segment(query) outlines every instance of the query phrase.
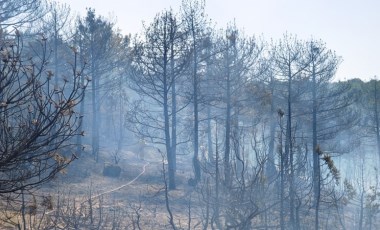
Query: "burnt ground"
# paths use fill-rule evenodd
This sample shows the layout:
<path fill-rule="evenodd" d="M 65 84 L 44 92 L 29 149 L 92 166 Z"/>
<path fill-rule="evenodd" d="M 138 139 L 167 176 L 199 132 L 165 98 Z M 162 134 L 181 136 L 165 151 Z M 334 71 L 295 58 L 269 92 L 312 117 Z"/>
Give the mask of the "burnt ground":
<path fill-rule="evenodd" d="M 148 149 L 142 154 L 137 154 L 134 149 L 121 151 L 118 165 L 122 168 L 120 177 L 116 178 L 103 176 L 104 165 L 112 163 L 112 150 L 104 150 L 100 153 L 99 162 L 95 161 L 88 150 L 77 160 L 70 165 L 65 172 L 29 196 L 28 205 L 32 204 L 33 200 L 37 200 L 38 213 L 45 218 L 49 216 L 60 215 L 63 222 L 71 216 L 83 216 L 82 222 L 88 222 L 91 215 L 88 211 L 91 204 L 95 211 L 93 217 L 98 220 L 101 212 L 101 229 L 113 229 L 109 226 L 120 226 L 115 229 L 137 229 L 137 223 L 143 229 L 169 229 L 168 213 L 166 208 L 162 156 L 153 149 Z M 187 162 L 178 160 L 177 165 L 178 170 L 176 179 L 177 189 L 169 192 L 169 204 L 174 216 L 177 227 L 188 227 L 189 206 L 191 213 L 191 225 L 193 230 L 201 226 L 196 208 L 197 198 L 193 188 L 186 183 L 191 176 L 192 169 L 190 160 Z M 43 197 L 50 197 L 53 209 L 48 209 L 40 203 Z M 46 225 L 54 218 L 49 217 Z M 3 222 L 2 226 L 12 226 Z"/>

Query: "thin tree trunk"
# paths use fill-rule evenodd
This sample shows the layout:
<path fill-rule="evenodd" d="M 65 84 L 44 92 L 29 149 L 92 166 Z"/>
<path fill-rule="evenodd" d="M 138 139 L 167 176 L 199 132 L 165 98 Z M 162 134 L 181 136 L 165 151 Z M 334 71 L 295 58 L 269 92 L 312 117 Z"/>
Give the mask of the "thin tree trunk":
<path fill-rule="evenodd" d="M 229 50 L 227 50 L 227 54 L 226 61 L 227 65 L 226 82 L 226 94 L 227 92 L 226 98 L 227 104 L 226 108 L 225 127 L 225 143 L 224 164 L 224 173 L 226 185 L 230 184 L 230 153 L 231 145 L 230 147 L 231 126 L 231 85 L 230 78 L 229 57 L 229 53 L 228 55 Z"/>
<path fill-rule="evenodd" d="M 374 108 L 375 116 L 376 134 L 377 148 L 379 164 L 379 169 L 380 167 L 380 123 L 379 119 L 378 102 L 378 98 L 377 85 L 377 81 L 375 78 L 374 99 Z"/>
<path fill-rule="evenodd" d="M 211 111 L 211 105 L 207 106 L 207 131 L 208 149 L 208 161 L 212 163 L 214 160 L 212 142 L 212 127 L 211 120 L 212 122 Z M 207 82 L 208 88 L 209 90 L 211 86 L 210 82 L 210 79 Z M 209 64 L 210 63 L 207 63 L 207 67 Z M 210 75 L 208 74 L 207 76 L 209 77 Z M 208 53 L 208 50 L 207 51 Z"/>
<path fill-rule="evenodd" d="M 172 211 L 170 207 L 169 196 L 169 191 L 167 191 L 171 188 L 168 189 L 168 185 L 166 176 L 165 165 L 163 161 L 163 174 L 164 178 L 165 200 L 165 206 L 169 216 L 169 222 L 173 230 L 175 230 L 177 229 L 174 222 L 174 217 Z M 170 183 L 170 177 L 169 179 L 169 185 Z"/>
<path fill-rule="evenodd" d="M 219 157 L 218 140 L 218 134 L 217 123 L 216 125 L 215 144 L 216 154 L 215 165 L 216 163 L 215 180 L 215 191 L 216 195 L 215 204 L 215 211 L 213 216 L 213 220 L 214 220 L 218 229 L 222 229 L 221 226 L 219 217 L 220 213 L 219 197 L 220 189 L 219 190 L 220 182 L 219 161 Z"/>
<path fill-rule="evenodd" d="M 24 189 L 21 190 L 22 206 L 22 223 L 23 221 L 22 225 L 24 230 L 26 230 L 27 229 L 26 224 L 26 203 L 25 198 Z"/>
<path fill-rule="evenodd" d="M 201 177 L 201 171 L 199 159 L 199 116 L 198 105 L 199 83 L 197 74 L 198 62 L 197 58 L 196 34 L 194 22 L 194 18 L 191 18 L 191 30 L 193 42 L 193 96 L 194 100 L 193 104 L 194 108 L 194 140 L 193 147 L 194 151 L 193 162 L 195 181 L 195 183 L 199 182 Z"/>
<path fill-rule="evenodd" d="M 77 152 L 79 155 L 79 156 L 81 155 L 83 151 L 82 140 L 83 137 L 82 132 L 84 132 L 83 127 L 83 119 L 80 119 L 79 127 L 78 130 L 80 134 L 78 135 L 77 136 Z M 86 95 L 84 90 L 83 93 L 83 98 L 80 103 L 80 116 L 83 117 L 84 113 L 85 101 Z M 81 78 L 81 84 L 84 85 L 84 76 L 80 76 Z"/>
<path fill-rule="evenodd" d="M 170 78 L 172 82 L 171 94 L 172 100 L 172 109 L 171 114 L 172 112 L 171 123 L 172 123 L 171 128 L 171 151 L 174 171 L 176 171 L 176 157 L 177 137 L 177 107 L 176 86 L 176 81 L 174 71 L 175 62 L 174 59 L 174 33 L 173 28 L 171 25 L 170 42 L 170 74 L 171 74 Z"/>
<path fill-rule="evenodd" d="M 169 92 L 169 87 L 168 76 L 167 78 L 168 73 L 167 69 L 168 65 L 167 61 L 168 59 L 168 48 L 165 44 L 164 49 L 164 59 L 163 68 L 164 72 L 163 75 L 163 83 L 164 93 L 163 98 L 164 120 L 164 124 L 165 142 L 168 165 L 169 188 L 171 190 L 172 190 L 176 188 L 175 179 L 175 156 L 173 156 L 172 148 L 171 144 L 170 127 L 169 104 L 169 100 L 168 96 Z M 164 30 L 164 39 L 166 36 L 166 30 Z"/>
<path fill-rule="evenodd" d="M 285 212 L 284 208 L 285 190 L 285 156 L 283 150 L 283 133 L 282 120 L 280 117 L 280 134 L 279 138 L 280 164 L 280 226 L 281 230 L 285 230 Z"/>
<path fill-rule="evenodd" d="M 359 228 L 357 229 L 361 230 L 363 229 L 364 215 L 364 197 L 365 193 L 364 182 L 364 157 L 366 156 L 363 156 L 363 160 L 361 166 L 361 187 L 360 202 L 360 206 L 359 223 Z"/>
<path fill-rule="evenodd" d="M 170 134 L 169 116 L 168 107 L 168 101 L 167 94 L 165 94 L 164 99 L 164 120 L 165 126 L 164 124 L 165 134 L 165 142 L 167 155 L 168 165 L 169 186 L 169 189 L 172 190 L 176 188 L 175 182 L 175 178 L 174 157 L 172 152 Z"/>
<path fill-rule="evenodd" d="M 211 109 L 209 105 L 207 108 L 207 118 L 208 116 L 207 125 L 207 130 L 208 148 L 208 161 L 212 163 L 214 160 L 212 144 L 212 135 L 211 116 Z"/>
<path fill-rule="evenodd" d="M 313 99 L 312 118 L 312 128 L 313 150 L 313 181 L 315 205 L 315 229 L 318 230 L 319 228 L 319 214 L 320 194 L 320 167 L 319 154 L 317 150 L 318 146 L 317 139 L 317 97 L 316 99 L 317 91 L 315 68 L 314 61 L 312 64 L 312 95 Z"/>
<path fill-rule="evenodd" d="M 118 147 L 118 151 L 121 151 L 123 143 L 124 135 L 124 124 L 123 126 L 124 115 L 123 98 L 120 94 L 119 99 L 119 132 Z M 120 80 L 119 85 L 120 89 L 120 92 L 122 92 L 123 84 L 121 77 Z"/>
<path fill-rule="evenodd" d="M 274 92 L 274 88 L 273 83 L 274 85 L 274 80 L 271 80 L 271 109 L 270 114 L 271 112 L 270 129 L 270 136 L 268 153 L 268 157 L 266 171 L 267 177 L 270 178 L 274 176 L 276 172 L 275 163 L 275 152 L 274 148 L 275 138 L 275 124 L 276 126 L 275 111 Z"/>
<path fill-rule="evenodd" d="M 92 124 L 92 153 L 94 158 L 98 163 L 99 145 L 99 126 L 98 115 L 99 117 L 98 110 L 98 95 L 97 88 L 99 85 L 99 78 L 95 65 L 96 65 L 94 57 L 94 50 L 95 46 L 94 42 L 92 42 L 91 47 L 91 73 L 93 78 L 91 82 L 92 90 L 92 117 L 93 115 Z"/>
<path fill-rule="evenodd" d="M 83 150 L 82 143 L 82 136 L 83 138 L 82 132 L 84 132 L 83 127 L 83 119 L 80 119 L 79 127 L 78 130 L 80 133 L 80 135 L 77 135 L 77 141 L 76 139 L 77 147 L 77 154 L 81 155 Z M 80 114 L 78 114 L 82 117 L 84 114 L 84 108 L 86 95 L 86 91 L 84 89 L 83 93 L 83 97 L 80 103 Z M 85 80 L 83 75 L 80 76 L 81 84 L 83 87 L 84 85 Z M 79 43 L 79 47 L 81 50 L 82 46 L 82 42 L 80 38 Z M 82 58 L 82 55 L 79 56 Z"/>
<path fill-rule="evenodd" d="M 285 150 L 285 155 L 286 159 L 285 161 L 286 165 L 285 166 L 286 170 L 290 169 L 288 180 L 289 182 L 289 188 L 290 208 L 290 223 L 292 227 L 292 229 L 296 229 L 295 216 L 295 210 L 294 199 L 295 195 L 294 184 L 294 171 L 293 154 L 292 131 L 292 90 L 292 79 L 290 67 L 289 66 L 288 85 L 288 97 L 287 102 L 288 110 L 287 125 L 286 129 Z"/>

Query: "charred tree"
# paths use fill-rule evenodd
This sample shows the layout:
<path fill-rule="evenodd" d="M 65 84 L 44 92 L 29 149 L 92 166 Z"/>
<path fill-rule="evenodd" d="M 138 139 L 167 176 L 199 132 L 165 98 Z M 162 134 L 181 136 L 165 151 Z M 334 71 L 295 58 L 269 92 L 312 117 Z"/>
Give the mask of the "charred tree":
<path fill-rule="evenodd" d="M 15 37 L 1 34 L 0 41 L 1 51 L 0 76 L 0 99 L 1 103 L 0 110 L 0 174 L 1 179 L 0 194 L 15 193 L 33 188 L 50 180 L 76 158 L 75 153 L 69 150 L 72 145 L 70 139 L 81 134 L 78 128 L 83 118 L 75 112 L 76 105 L 82 100 L 87 83 L 82 85 L 79 79 L 84 70 L 78 66 L 77 49 L 73 49 L 74 54 L 69 77 L 59 86 L 54 85 L 54 71 L 49 69 L 48 61 L 50 53 L 47 44 L 47 38 L 43 37 L 29 47 L 24 47 L 21 35 L 17 32 Z M 26 50 L 34 50 L 33 56 L 29 56 L 22 52 Z"/>
<path fill-rule="evenodd" d="M 166 150 L 168 165 L 168 185 L 169 189 L 175 189 L 176 185 L 175 181 L 176 161 L 177 129 L 177 122 L 176 113 L 183 108 L 177 108 L 177 98 L 178 94 L 176 84 L 179 80 L 187 64 L 187 53 L 184 42 L 185 34 L 177 20 L 176 15 L 171 11 L 167 11 L 157 15 L 153 23 L 145 29 L 144 36 L 144 41 L 136 42 L 133 52 L 132 71 L 130 79 L 130 87 L 134 90 L 140 93 L 141 97 L 133 106 L 126 119 L 132 124 L 131 130 L 137 134 L 142 138 L 146 138 L 151 140 L 155 143 L 164 145 Z"/>

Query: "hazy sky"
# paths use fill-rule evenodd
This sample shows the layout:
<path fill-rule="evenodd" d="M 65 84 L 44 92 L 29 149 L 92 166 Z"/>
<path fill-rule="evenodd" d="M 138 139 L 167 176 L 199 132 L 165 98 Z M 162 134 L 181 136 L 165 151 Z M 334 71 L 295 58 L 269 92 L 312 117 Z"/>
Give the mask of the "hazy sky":
<path fill-rule="evenodd" d="M 315 38 L 323 40 L 331 50 L 335 50 L 338 55 L 343 57 L 343 61 L 335 77 L 342 80 L 357 77 L 366 80 L 372 78 L 376 75 L 380 77 L 380 0 L 259 0 L 206 0 L 206 12 L 219 28 L 226 26 L 228 22 L 235 20 L 238 27 L 244 29 L 246 35 L 261 35 L 267 40 L 280 38 L 286 32 L 294 34 L 303 39 Z M 108 18 L 117 18 L 116 24 L 125 34 L 129 33 L 133 34 L 142 31 L 142 21 L 151 22 L 157 12 L 171 8 L 178 10 L 182 0 L 57 0 L 60 2 L 69 4 L 74 12 L 79 12 L 83 17 L 87 7 L 95 8 L 96 13 Z"/>

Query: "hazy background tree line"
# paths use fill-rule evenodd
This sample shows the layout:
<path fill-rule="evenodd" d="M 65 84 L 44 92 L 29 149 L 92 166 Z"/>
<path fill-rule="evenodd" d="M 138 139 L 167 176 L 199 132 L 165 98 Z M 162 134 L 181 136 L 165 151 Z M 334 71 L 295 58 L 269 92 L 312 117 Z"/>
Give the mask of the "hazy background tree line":
<path fill-rule="evenodd" d="M 194 187 L 200 211 L 196 215 L 202 215 L 202 228 L 227 229 L 301 229 L 313 225 L 315 229 L 347 228 L 364 229 L 378 229 L 380 224 L 376 219 L 379 209 L 378 167 L 380 163 L 379 87 L 376 79 L 366 82 L 356 79 L 344 81 L 333 78 L 343 59 L 319 39 L 304 40 L 287 33 L 278 41 L 266 40 L 260 36 L 247 35 L 233 21 L 223 29 L 216 29 L 212 20 L 206 16 L 204 1 L 184 0 L 181 9 L 162 11 L 137 35 L 122 35 L 114 22 L 96 14 L 95 9 L 88 9 L 86 15 L 73 17 L 69 7 L 55 2 L 28 1 L 1 1 L 0 24 L 1 28 L 0 133 L 0 194 L 9 202 L 16 200 L 26 192 L 51 179 L 74 159 L 88 153 L 98 162 L 101 148 L 112 149 L 114 157 L 126 146 L 139 142 L 158 148 L 167 162 L 167 210 L 170 214 L 170 191 L 176 189 L 177 159 L 186 160 L 194 169 L 187 183 Z M 174 217 L 170 215 L 170 223 L 173 228 L 178 228 Z M 348 216 L 359 217 L 354 220 L 347 220 Z"/>

